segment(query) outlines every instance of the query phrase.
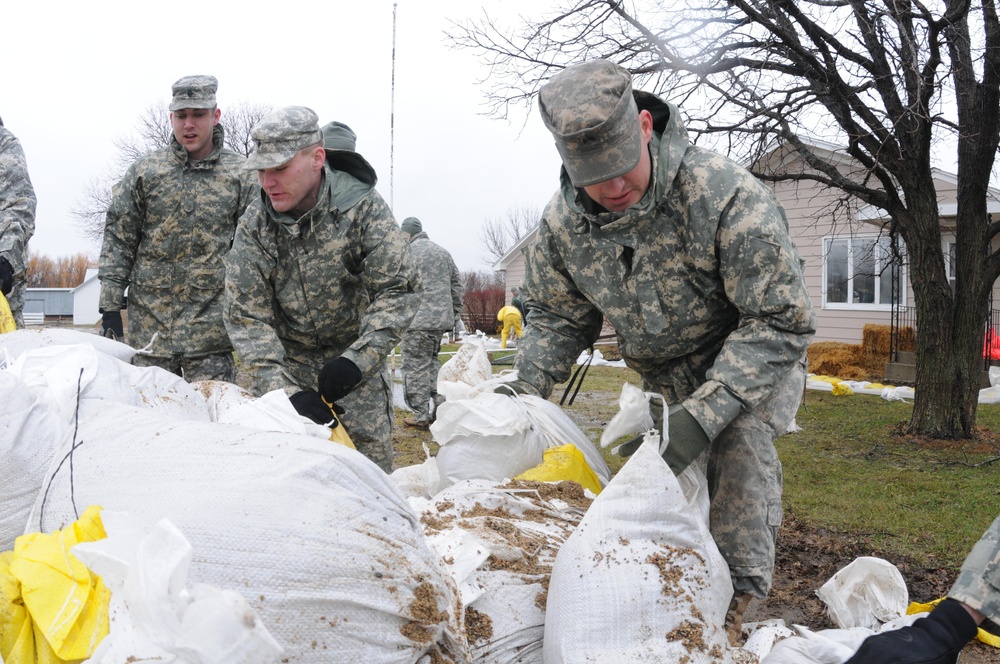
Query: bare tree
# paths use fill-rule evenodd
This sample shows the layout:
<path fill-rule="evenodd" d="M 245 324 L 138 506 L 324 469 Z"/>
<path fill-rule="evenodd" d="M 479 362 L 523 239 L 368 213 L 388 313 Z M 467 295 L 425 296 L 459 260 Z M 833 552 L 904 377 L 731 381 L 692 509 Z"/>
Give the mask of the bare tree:
<path fill-rule="evenodd" d="M 485 253 L 484 258 L 493 264 L 501 258 L 522 238 L 539 225 L 540 215 L 538 209 L 530 204 L 509 208 L 504 217 L 490 218 L 486 219 L 480 229 L 480 242 Z"/>
<path fill-rule="evenodd" d="M 497 331 L 498 321 L 496 317 L 499 311 L 505 305 L 505 285 L 503 272 L 469 271 L 460 274 L 464 290 L 463 301 L 463 320 L 468 330 L 473 331 L 480 330 L 489 334 Z"/>
<path fill-rule="evenodd" d="M 118 152 L 113 163 L 101 174 L 90 181 L 71 212 L 84 237 L 99 244 L 103 238 L 106 213 L 111 202 L 113 185 L 120 181 L 131 164 L 151 151 L 169 145 L 173 137 L 168 108 L 165 102 L 149 106 L 139 117 L 133 130 L 113 139 Z M 249 133 L 254 125 L 273 109 L 270 105 L 247 102 L 238 102 L 228 109 L 224 109 L 220 121 L 224 128 L 224 141 L 227 148 L 248 157 L 254 147 Z"/>
<path fill-rule="evenodd" d="M 87 267 L 94 267 L 94 262 L 85 252 L 54 259 L 46 255 L 41 255 L 29 250 L 28 263 L 26 273 L 26 282 L 28 287 L 35 288 L 72 288 L 81 284 L 85 278 Z"/>
<path fill-rule="evenodd" d="M 988 186 L 1000 143 L 1000 27 L 995 0 L 951 0 L 930 4 L 914 0 L 691 0 L 683 6 L 654 0 L 570 0 L 552 17 L 511 30 L 486 18 L 454 26 L 449 36 L 455 45 L 473 49 L 491 69 L 488 99 L 494 113 L 503 117 L 516 105 L 529 105 L 541 84 L 566 64 L 598 57 L 614 60 L 632 71 L 640 88 L 655 91 L 680 104 L 696 140 L 714 139 L 714 145 L 750 162 L 780 145 L 799 153 L 810 169 L 798 173 L 758 170 L 757 175 L 772 180 L 809 179 L 837 189 L 856 203 L 883 209 L 888 220 L 884 229 L 905 241 L 917 314 L 917 389 L 909 428 L 912 432 L 945 437 L 971 436 L 976 418 L 983 335 L 991 289 L 1000 272 L 1000 251 L 993 248 L 1000 224 L 987 218 Z M 953 293 L 946 275 L 932 156 L 953 144 L 958 178 L 956 225 L 956 286 Z M 845 147 L 853 168 L 845 170 L 811 150 L 810 136 L 826 137 Z"/>

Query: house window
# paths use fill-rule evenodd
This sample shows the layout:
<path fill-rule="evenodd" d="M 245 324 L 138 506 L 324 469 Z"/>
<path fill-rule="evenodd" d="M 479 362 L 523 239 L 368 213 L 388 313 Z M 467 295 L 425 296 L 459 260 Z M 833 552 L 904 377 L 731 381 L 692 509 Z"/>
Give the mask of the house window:
<path fill-rule="evenodd" d="M 953 241 L 945 241 L 944 252 L 946 273 L 947 279 L 953 293 L 955 292 L 956 282 L 956 243 Z"/>
<path fill-rule="evenodd" d="M 885 310 L 890 308 L 894 298 L 893 286 L 896 275 L 902 276 L 902 267 L 899 261 L 893 261 L 890 238 L 884 235 L 841 238 L 825 238 L 824 243 L 824 307 Z M 895 299 L 901 303 L 901 296 L 897 293 Z"/>

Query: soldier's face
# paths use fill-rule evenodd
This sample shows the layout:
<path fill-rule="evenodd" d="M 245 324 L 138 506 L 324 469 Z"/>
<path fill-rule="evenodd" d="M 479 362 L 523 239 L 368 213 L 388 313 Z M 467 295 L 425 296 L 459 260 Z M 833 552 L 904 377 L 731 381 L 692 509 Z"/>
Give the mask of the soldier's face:
<path fill-rule="evenodd" d="M 643 136 L 640 158 L 638 165 L 626 174 L 613 179 L 584 187 L 585 191 L 592 200 L 610 212 L 621 212 L 639 202 L 648 188 L 651 180 L 651 160 L 648 147 L 652 134 L 652 118 L 648 111 L 642 110 L 639 114 L 640 128 Z"/>
<path fill-rule="evenodd" d="M 299 217 L 316 205 L 323 164 L 325 160 L 325 152 L 321 145 L 299 151 L 291 160 L 277 167 L 257 171 L 261 187 L 268 196 L 275 211 Z"/>
<path fill-rule="evenodd" d="M 191 160 L 199 160 L 207 157 L 213 148 L 212 137 L 213 129 L 219 120 L 221 113 L 217 107 L 213 109 L 180 109 L 169 114 L 174 137 L 187 151 Z"/>

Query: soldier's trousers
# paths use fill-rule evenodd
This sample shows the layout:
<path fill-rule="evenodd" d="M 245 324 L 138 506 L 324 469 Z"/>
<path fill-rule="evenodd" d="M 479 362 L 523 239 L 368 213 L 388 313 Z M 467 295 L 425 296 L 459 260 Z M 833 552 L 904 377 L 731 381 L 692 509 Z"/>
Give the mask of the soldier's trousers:
<path fill-rule="evenodd" d="M 22 280 L 16 280 L 12 290 L 6 297 L 17 329 L 24 329 L 23 311 L 24 301 L 26 290 L 26 283 Z"/>
<path fill-rule="evenodd" d="M 797 411 L 802 396 L 806 370 L 803 362 L 778 379 L 775 391 L 754 410 L 742 412 L 714 441 L 709 450 L 707 475 L 710 499 L 710 530 L 721 553 L 729 565 L 735 592 L 766 598 L 772 584 L 776 539 L 782 519 L 782 469 L 774 443 L 776 437 L 786 432 Z"/>
<path fill-rule="evenodd" d="M 404 359 L 404 398 L 407 405 L 414 413 L 414 419 L 425 423 L 430 422 L 432 414 L 430 404 L 431 399 L 437 394 L 437 377 L 441 366 L 438 357 L 442 338 L 446 330 L 408 330 L 401 341 L 401 348 Z"/>
<path fill-rule="evenodd" d="M 342 420 L 357 450 L 375 463 L 386 473 L 391 473 L 393 468 L 393 450 L 392 441 L 393 411 L 391 385 L 387 365 L 384 363 L 381 370 L 355 388 L 352 392 L 338 402 L 345 410 Z"/>
<path fill-rule="evenodd" d="M 135 366 L 140 367 L 157 366 L 182 377 L 188 382 L 193 382 L 207 380 L 216 380 L 228 382 L 235 382 L 236 374 L 235 364 L 232 351 L 196 356 L 176 355 L 165 357 L 136 353 L 130 362 Z"/>
<path fill-rule="evenodd" d="M 963 563 L 959 576 L 949 593 L 948 597 L 958 600 L 977 610 L 995 623 L 1000 623 L 1000 517 L 997 517 L 981 538 L 975 545 Z"/>

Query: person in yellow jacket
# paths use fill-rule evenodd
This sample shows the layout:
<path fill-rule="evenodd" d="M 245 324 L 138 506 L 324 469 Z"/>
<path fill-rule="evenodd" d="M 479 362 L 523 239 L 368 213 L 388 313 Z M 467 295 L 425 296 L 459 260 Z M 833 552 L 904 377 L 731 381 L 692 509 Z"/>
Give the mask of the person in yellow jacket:
<path fill-rule="evenodd" d="M 522 336 L 522 320 L 520 311 L 514 306 L 506 305 L 500 309 L 497 316 L 497 320 L 503 323 L 501 334 L 501 348 L 506 348 L 509 335 L 512 329 L 515 335 L 519 340 Z"/>

